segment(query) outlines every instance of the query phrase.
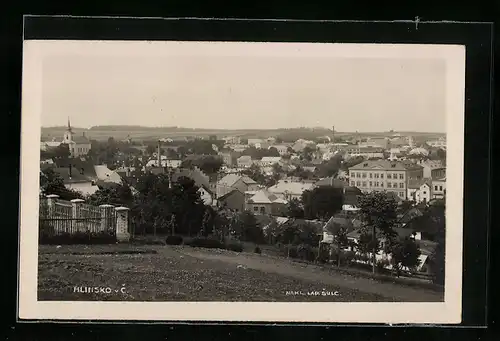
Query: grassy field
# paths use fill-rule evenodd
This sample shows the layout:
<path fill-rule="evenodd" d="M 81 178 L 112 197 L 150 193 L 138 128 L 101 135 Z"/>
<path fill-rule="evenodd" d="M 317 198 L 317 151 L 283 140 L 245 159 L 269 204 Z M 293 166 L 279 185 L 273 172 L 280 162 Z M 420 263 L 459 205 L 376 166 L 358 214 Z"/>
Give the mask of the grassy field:
<path fill-rule="evenodd" d="M 203 249 L 180 246 L 138 246 L 122 245 L 86 246 L 82 245 L 68 246 L 41 246 L 39 250 L 38 300 L 71 300 L 184 301 L 327 301 L 344 302 L 443 301 L 443 294 L 429 289 L 416 288 L 393 283 L 386 283 L 325 269 L 315 265 L 295 263 L 290 260 L 249 253 L 237 253 L 225 250 Z M 78 292 L 74 287 L 98 287 L 105 292 Z"/>

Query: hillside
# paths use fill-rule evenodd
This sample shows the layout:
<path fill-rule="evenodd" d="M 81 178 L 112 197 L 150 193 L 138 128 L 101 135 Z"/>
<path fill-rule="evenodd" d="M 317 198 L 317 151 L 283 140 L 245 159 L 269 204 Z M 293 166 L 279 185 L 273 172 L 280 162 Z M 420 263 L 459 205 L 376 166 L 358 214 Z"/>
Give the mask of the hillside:
<path fill-rule="evenodd" d="M 221 129 L 208 129 L 176 127 L 153 127 L 113 125 L 107 126 L 96 126 L 89 128 L 83 128 L 73 127 L 73 131 L 78 135 L 84 134 L 90 138 L 97 140 L 105 140 L 111 137 L 120 140 L 129 137 L 136 140 L 147 140 L 163 138 L 181 138 L 193 136 L 206 137 L 213 135 L 220 137 L 225 136 L 240 136 L 246 138 L 266 138 L 272 136 L 287 139 L 297 139 L 299 138 L 312 139 L 322 136 L 331 136 L 331 129 L 321 128 L 263 129 L 231 130 Z M 42 139 L 61 138 L 66 128 L 64 125 L 57 127 L 41 127 Z M 397 132 L 336 132 L 334 134 L 338 137 L 348 137 L 357 135 L 361 138 L 371 136 L 390 136 Z M 414 132 L 398 132 L 402 135 L 423 136 L 430 139 L 439 137 L 445 135 L 438 133 Z"/>

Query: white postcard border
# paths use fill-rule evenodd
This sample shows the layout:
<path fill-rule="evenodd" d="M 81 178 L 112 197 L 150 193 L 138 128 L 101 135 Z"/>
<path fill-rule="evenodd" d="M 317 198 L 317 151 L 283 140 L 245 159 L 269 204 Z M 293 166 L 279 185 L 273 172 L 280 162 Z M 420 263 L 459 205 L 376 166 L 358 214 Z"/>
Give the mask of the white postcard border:
<path fill-rule="evenodd" d="M 23 54 L 20 190 L 20 236 L 18 313 L 20 319 L 67 320 L 233 321 L 284 322 L 392 323 L 447 324 L 460 323 L 462 306 L 462 257 L 463 221 L 463 162 L 464 140 L 465 76 L 465 47 L 456 45 L 407 45 L 359 44 L 278 43 L 196 42 L 55 41 L 24 41 Z M 62 302 L 37 301 L 38 241 L 39 147 L 41 133 L 42 67 L 43 60 L 53 55 L 75 54 L 98 55 L 103 54 L 119 56 L 124 53 L 140 56 L 182 53 L 201 53 L 214 55 L 251 55 L 300 56 L 321 54 L 321 58 L 442 58 L 446 63 L 447 184 L 446 230 L 446 258 L 445 301 L 438 303 L 342 303 L 316 302 L 312 303 L 216 302 Z M 98 52 L 91 47 L 96 44 L 101 47 Z"/>

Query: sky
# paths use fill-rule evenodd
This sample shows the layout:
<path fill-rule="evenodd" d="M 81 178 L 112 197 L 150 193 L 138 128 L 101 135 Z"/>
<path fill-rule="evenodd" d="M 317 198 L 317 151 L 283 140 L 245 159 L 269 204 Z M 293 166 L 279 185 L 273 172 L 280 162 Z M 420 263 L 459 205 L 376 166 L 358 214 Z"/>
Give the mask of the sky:
<path fill-rule="evenodd" d="M 42 127 L 66 125 L 69 116 L 73 126 L 86 128 L 98 125 L 176 126 L 194 128 L 227 129 L 265 129 L 302 127 L 334 127 L 338 131 L 402 131 L 445 132 L 446 104 L 445 89 L 446 65 L 443 59 L 359 57 L 353 58 L 306 54 L 295 55 L 208 53 L 206 49 L 196 49 L 191 53 L 177 54 L 173 53 L 155 54 L 70 53 L 45 56 L 42 63 Z"/>

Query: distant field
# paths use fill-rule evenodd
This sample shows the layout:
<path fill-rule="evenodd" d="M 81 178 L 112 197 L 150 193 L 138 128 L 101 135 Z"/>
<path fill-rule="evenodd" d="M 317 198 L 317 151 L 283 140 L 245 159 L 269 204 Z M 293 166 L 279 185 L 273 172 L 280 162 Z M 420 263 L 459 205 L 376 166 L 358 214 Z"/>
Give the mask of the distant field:
<path fill-rule="evenodd" d="M 129 130 L 120 126 L 120 129 L 93 129 L 73 128 L 74 133 L 81 136 L 84 132 L 87 137 L 100 141 L 107 140 L 110 136 L 118 140 L 122 140 L 128 137 L 137 140 L 149 140 L 163 138 L 179 138 L 195 136 L 204 137 L 215 135 L 219 137 L 228 136 L 239 136 L 247 138 L 265 138 L 273 136 L 287 135 L 291 134 L 299 136 L 303 134 L 305 138 L 313 136 L 319 137 L 332 134 L 326 129 L 320 129 L 316 130 L 308 129 L 297 129 L 292 131 L 283 129 L 257 130 L 180 130 L 176 130 L 144 127 L 143 129 L 134 127 Z M 50 139 L 54 137 L 58 139 L 62 138 L 66 127 L 52 127 L 50 128 L 42 128 L 42 137 Z M 444 134 L 419 132 L 401 132 L 402 135 L 411 135 L 415 138 L 424 137 L 427 139 L 432 139 L 444 136 Z M 389 136 L 395 133 L 379 132 L 365 132 L 357 134 L 360 138 L 371 136 Z M 335 132 L 336 137 L 355 136 L 357 133 L 349 132 Z"/>

